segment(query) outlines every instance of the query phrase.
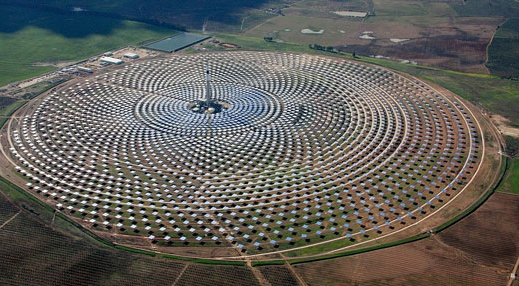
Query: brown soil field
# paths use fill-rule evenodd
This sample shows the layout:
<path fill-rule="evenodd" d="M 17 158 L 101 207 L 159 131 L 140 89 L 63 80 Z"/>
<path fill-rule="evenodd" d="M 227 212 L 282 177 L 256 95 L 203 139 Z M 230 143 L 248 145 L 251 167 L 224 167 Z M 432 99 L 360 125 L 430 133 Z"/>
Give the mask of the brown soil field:
<path fill-rule="evenodd" d="M 519 232 L 519 219 L 516 215 L 519 210 L 519 196 L 496 193 L 478 210 L 465 219 L 437 235 L 417 242 L 363 254 L 324 261 L 295 265 L 296 269 L 309 285 L 505 285 L 516 258 L 519 254 L 519 241 L 513 239 Z"/>
<path fill-rule="evenodd" d="M 0 198 L 0 225 L 2 225 L 6 222 L 18 212 L 18 209 L 13 206 L 12 204 L 7 201 Z"/>
<path fill-rule="evenodd" d="M 380 25 L 383 20 L 372 23 L 367 23 L 361 27 L 367 31 L 372 31 L 376 40 L 360 40 L 347 39 L 333 43 L 337 47 L 349 52 L 355 51 L 359 54 L 366 55 L 382 55 L 416 61 L 421 64 L 449 69 L 480 73 L 488 73 L 484 65 L 486 58 L 486 47 L 492 37 L 495 27 L 503 20 L 499 18 L 489 18 L 460 17 L 456 18 L 440 18 L 426 27 L 421 27 L 417 24 L 418 19 L 409 19 L 405 21 Z M 392 43 L 386 38 L 409 38 L 409 41 L 398 43 Z M 358 44 L 358 40 L 363 42 Z"/>
<path fill-rule="evenodd" d="M 209 265 L 193 264 L 188 267 L 180 278 L 176 285 L 181 286 L 197 285 L 201 286 L 226 285 L 232 286 L 239 285 L 260 285 L 250 270 L 246 267 Z"/>
<path fill-rule="evenodd" d="M 519 240 L 516 239 L 519 232 L 519 219 L 517 215 L 519 211 L 519 196 L 501 193 L 496 193 L 476 214 L 450 228 L 448 231 L 443 232 L 438 235 L 438 239 L 442 242 L 467 255 L 467 259 L 474 261 L 478 261 L 483 265 L 493 265 L 506 269 L 511 269 L 519 255 Z"/>
<path fill-rule="evenodd" d="M 288 268 L 284 266 L 263 266 L 259 268 L 264 277 L 273 285 L 280 286 L 284 286 L 297 285 L 297 279 L 293 276 Z"/>
<path fill-rule="evenodd" d="M 425 65 L 468 72 L 489 73 L 485 66 L 487 45 L 490 41 L 497 26 L 504 20 L 500 17 L 468 17 L 424 16 L 374 16 L 361 20 L 356 18 L 335 16 L 328 11 L 316 12 L 312 10 L 297 8 L 290 8 L 285 10 L 286 16 L 280 16 L 269 19 L 246 32 L 246 35 L 259 37 L 270 36 L 283 41 L 328 46 L 333 46 L 338 49 L 347 52 L 356 52 L 359 56 L 380 55 L 398 59 L 412 60 Z M 323 35 L 310 35 L 300 33 L 303 28 L 324 29 Z M 376 39 L 363 39 L 359 38 L 365 31 L 373 32 L 368 34 Z M 398 43 L 393 42 L 389 39 L 409 39 Z"/>

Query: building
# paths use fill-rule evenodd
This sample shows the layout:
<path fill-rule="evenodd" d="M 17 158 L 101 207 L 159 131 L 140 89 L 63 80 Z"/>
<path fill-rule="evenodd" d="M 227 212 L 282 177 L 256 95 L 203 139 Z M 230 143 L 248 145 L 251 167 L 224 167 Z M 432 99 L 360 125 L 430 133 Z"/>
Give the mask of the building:
<path fill-rule="evenodd" d="M 109 57 L 104 56 L 100 58 L 100 60 L 102 63 L 111 64 L 121 64 L 125 62 L 123 61 L 122 60 L 110 57 Z"/>
<path fill-rule="evenodd" d="M 145 46 L 145 48 L 165 52 L 176 52 L 192 45 L 196 44 L 209 38 L 209 36 L 184 32 L 182 32 L 170 37 L 152 43 Z"/>
<path fill-rule="evenodd" d="M 134 53 L 125 53 L 124 56 L 126 58 L 134 59 L 138 59 L 139 57 L 140 56 Z"/>
<path fill-rule="evenodd" d="M 76 68 L 80 71 L 89 73 L 93 73 L 93 70 L 89 68 L 81 66 L 79 66 Z"/>

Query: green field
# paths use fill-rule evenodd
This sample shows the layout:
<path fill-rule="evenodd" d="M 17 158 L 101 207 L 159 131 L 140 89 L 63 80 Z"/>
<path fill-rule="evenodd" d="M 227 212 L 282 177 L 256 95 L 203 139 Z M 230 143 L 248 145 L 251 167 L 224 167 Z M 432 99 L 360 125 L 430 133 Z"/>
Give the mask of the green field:
<path fill-rule="evenodd" d="M 497 190 L 499 192 L 511 193 L 519 195 L 519 158 L 514 158 L 510 159 L 510 167 L 502 182 L 500 186 Z"/>
<path fill-rule="evenodd" d="M 0 87 L 11 82 L 25 79 L 56 69 L 53 65 L 62 62 L 67 62 L 81 60 L 108 50 L 128 45 L 133 45 L 146 41 L 157 39 L 174 34 L 174 30 L 131 21 L 125 21 L 83 14 L 79 13 L 73 16 L 44 11 L 25 8 L 17 8 L 0 5 L 0 14 L 4 17 L 0 18 Z"/>
<path fill-rule="evenodd" d="M 516 15 L 519 13 L 519 2 L 512 0 L 494 0 L 490 1 L 486 0 L 468 0 L 466 1 L 451 1 L 454 3 L 451 4 L 452 8 L 456 11 L 456 13 L 462 16 L 501 16 L 508 17 Z"/>
<path fill-rule="evenodd" d="M 492 74 L 508 77 L 519 77 L 519 53 L 519 18 L 512 18 L 505 22 L 498 30 L 489 48 L 489 59 L 487 66 Z"/>

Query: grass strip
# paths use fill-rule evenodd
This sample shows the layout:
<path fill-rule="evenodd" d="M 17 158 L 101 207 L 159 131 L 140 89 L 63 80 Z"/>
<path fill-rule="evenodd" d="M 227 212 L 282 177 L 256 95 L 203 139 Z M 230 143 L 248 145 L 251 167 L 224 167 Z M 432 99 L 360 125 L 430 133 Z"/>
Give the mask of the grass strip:
<path fill-rule="evenodd" d="M 130 252 L 135 253 L 146 255 L 154 257 L 157 255 L 156 253 L 139 249 L 137 249 L 120 245 L 116 245 L 115 248 L 126 251 Z"/>
<path fill-rule="evenodd" d="M 251 262 L 252 266 L 260 266 L 277 265 L 282 265 L 286 263 L 282 260 L 270 260 L 268 261 L 255 261 Z"/>
<path fill-rule="evenodd" d="M 381 249 L 413 242 L 429 237 L 431 233 L 423 233 L 412 237 L 397 241 L 387 243 L 370 247 L 348 251 L 335 253 L 316 257 L 309 258 L 293 259 L 287 260 L 291 264 L 296 264 L 310 262 L 318 261 L 347 256 L 359 254 Z"/>
<path fill-rule="evenodd" d="M 245 262 L 239 261 L 235 261 L 217 260 L 205 259 L 197 258 L 193 258 L 177 256 L 169 254 L 163 254 L 160 256 L 164 258 L 173 259 L 187 261 L 204 264 L 221 265 L 226 265 L 245 266 Z"/>

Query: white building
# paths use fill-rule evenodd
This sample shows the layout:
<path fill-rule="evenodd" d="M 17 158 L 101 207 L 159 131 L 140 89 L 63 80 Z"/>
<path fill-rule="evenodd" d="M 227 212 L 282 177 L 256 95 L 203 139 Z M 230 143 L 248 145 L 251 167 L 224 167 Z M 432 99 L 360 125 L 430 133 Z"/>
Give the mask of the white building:
<path fill-rule="evenodd" d="M 138 59 L 139 57 L 140 56 L 134 53 L 126 53 L 125 52 L 124 57 L 132 59 Z"/>
<path fill-rule="evenodd" d="M 93 70 L 89 68 L 81 66 L 79 66 L 76 68 L 80 71 L 81 71 L 89 73 L 93 73 Z"/>
<path fill-rule="evenodd" d="M 100 60 L 101 62 L 109 64 L 121 64 L 125 62 L 123 61 L 115 58 L 109 57 L 103 56 L 105 57 L 101 57 Z"/>

